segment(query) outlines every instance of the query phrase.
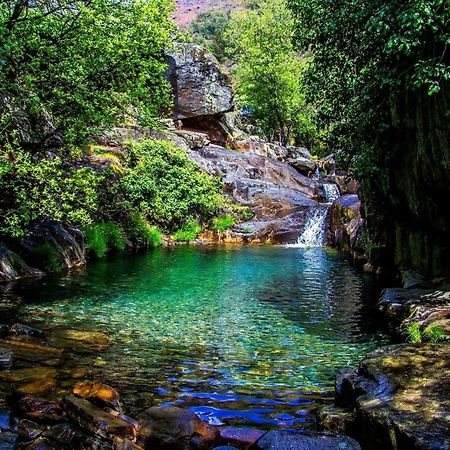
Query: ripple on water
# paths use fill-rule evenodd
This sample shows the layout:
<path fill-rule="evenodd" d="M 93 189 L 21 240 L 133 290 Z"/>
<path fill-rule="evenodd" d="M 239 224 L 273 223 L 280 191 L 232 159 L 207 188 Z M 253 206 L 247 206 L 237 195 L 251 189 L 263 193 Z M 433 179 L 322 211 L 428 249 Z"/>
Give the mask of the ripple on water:
<path fill-rule="evenodd" d="M 97 376 L 116 386 L 137 409 L 153 404 L 175 404 L 190 408 L 211 423 L 256 424 L 264 426 L 310 426 L 313 422 L 313 410 L 322 402 L 329 400 L 337 369 L 355 364 L 361 357 L 384 342 L 385 338 L 371 317 L 370 279 L 352 268 L 334 253 L 322 248 L 307 249 L 275 247 L 261 248 L 201 249 L 182 247 L 171 250 L 156 250 L 144 255 L 119 257 L 90 265 L 83 274 L 48 281 L 43 285 L 23 286 L 19 293 L 24 301 L 20 314 L 32 318 L 33 324 L 43 327 L 62 327 L 106 331 L 113 345 L 100 354 L 79 356 L 78 360 Z"/>

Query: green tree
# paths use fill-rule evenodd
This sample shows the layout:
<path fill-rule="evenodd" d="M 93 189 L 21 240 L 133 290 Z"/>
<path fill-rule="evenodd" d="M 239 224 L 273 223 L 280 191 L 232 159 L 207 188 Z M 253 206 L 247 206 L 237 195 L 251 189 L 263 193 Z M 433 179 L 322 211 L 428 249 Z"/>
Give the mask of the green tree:
<path fill-rule="evenodd" d="M 110 125 L 129 116 L 144 122 L 151 120 L 169 103 L 170 90 L 163 76 L 165 71 L 164 48 L 168 45 L 173 28 L 170 18 L 172 8 L 170 0 L 135 0 L 125 1 L 103 0 L 8 0 L 0 3 L 0 143 L 14 140 L 24 143 L 36 143 L 55 142 L 55 135 L 67 143 L 80 142 L 98 128 Z"/>
<path fill-rule="evenodd" d="M 249 110 L 253 121 L 260 126 L 269 138 L 285 144 L 300 131 L 310 133 L 308 114 L 305 106 L 300 77 L 304 63 L 293 47 L 294 21 L 290 11 L 286 7 L 284 0 L 263 0 L 258 6 L 254 5 L 250 9 L 234 12 L 229 23 L 227 38 L 230 44 L 229 53 L 237 63 L 235 74 L 237 89 L 237 99 L 240 105 Z"/>
<path fill-rule="evenodd" d="M 229 12 L 226 12 L 219 10 L 202 11 L 193 22 L 190 27 L 190 31 L 193 36 L 195 42 L 206 47 L 221 61 L 225 59 L 226 53 L 226 42 L 225 33 L 228 21 L 230 16 Z"/>

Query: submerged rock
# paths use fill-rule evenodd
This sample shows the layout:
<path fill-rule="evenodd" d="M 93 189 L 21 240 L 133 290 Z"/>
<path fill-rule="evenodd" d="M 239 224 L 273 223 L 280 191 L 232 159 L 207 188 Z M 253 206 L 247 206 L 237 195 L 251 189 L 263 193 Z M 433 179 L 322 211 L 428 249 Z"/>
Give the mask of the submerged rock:
<path fill-rule="evenodd" d="M 90 432 L 102 438 L 112 439 L 116 436 L 127 438 L 133 438 L 136 432 L 135 428 L 129 423 L 102 410 L 96 407 L 86 400 L 73 396 L 68 396 L 63 399 L 61 405 L 69 417 L 80 426 Z"/>
<path fill-rule="evenodd" d="M 354 435 L 367 450 L 441 450 L 450 449 L 450 441 L 448 417 L 450 407 L 450 343 L 428 344 L 419 346 L 402 344 L 383 348 L 375 352 L 363 361 L 358 369 L 343 374 L 337 384 L 336 401 L 341 405 L 355 408 Z"/>
<path fill-rule="evenodd" d="M 92 331 L 69 329 L 53 329 L 49 334 L 49 342 L 55 345 L 66 348 L 79 353 L 94 353 L 103 351 L 111 345 L 108 337 L 105 333 L 97 331 Z"/>
<path fill-rule="evenodd" d="M 27 325 L 22 324 L 18 323 L 14 323 L 9 329 L 9 333 L 12 335 L 24 335 L 36 337 L 41 337 L 45 334 L 42 331 Z"/>
<path fill-rule="evenodd" d="M 250 450 L 361 450 L 360 445 L 354 440 L 348 437 L 327 433 L 318 433 L 299 430 L 274 430 L 267 433 L 252 446 L 251 445 Z"/>
<path fill-rule="evenodd" d="M 220 433 L 216 428 L 199 419 L 194 413 L 177 407 L 153 407 L 146 410 L 140 418 L 141 426 L 138 432 L 138 442 L 142 442 L 145 448 L 151 449 L 156 448 L 176 450 L 210 449 L 220 441 Z"/>
<path fill-rule="evenodd" d="M 5 370 L 9 370 L 13 368 L 14 355 L 10 350 L 2 348 L 0 348 L 0 371 Z"/>

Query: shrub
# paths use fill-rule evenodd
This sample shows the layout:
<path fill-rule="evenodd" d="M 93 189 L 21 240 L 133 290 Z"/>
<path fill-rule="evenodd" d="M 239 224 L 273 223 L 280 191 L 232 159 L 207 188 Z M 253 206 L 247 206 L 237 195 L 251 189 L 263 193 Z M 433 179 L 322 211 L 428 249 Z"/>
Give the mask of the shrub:
<path fill-rule="evenodd" d="M 157 227 L 150 225 L 142 215 L 137 212 L 133 212 L 130 217 L 129 223 L 127 227 L 127 236 L 134 242 L 139 246 L 145 246 L 156 247 L 162 244 L 162 237 L 160 232 Z"/>
<path fill-rule="evenodd" d="M 14 154 L 14 160 L 5 165 L 0 173 L 0 232 L 6 236 L 19 238 L 25 236 L 33 223 L 45 219 L 63 223 L 68 222 L 76 226 L 85 226 L 92 223 L 93 215 L 98 211 L 99 205 L 98 191 L 104 177 L 95 173 L 90 168 L 78 168 L 65 165 L 58 156 L 51 159 L 44 159 L 32 158 L 30 154 L 18 150 Z"/>
<path fill-rule="evenodd" d="M 111 222 L 103 222 L 101 223 L 97 223 L 90 227 L 84 229 L 87 248 L 93 252 L 97 258 L 102 258 L 110 249 L 125 250 L 125 243 L 123 233 L 117 225 Z"/>
<path fill-rule="evenodd" d="M 182 228 L 175 232 L 173 236 L 175 240 L 179 241 L 183 241 L 187 242 L 195 239 L 198 233 L 202 232 L 202 228 L 192 219 L 185 223 Z"/>
<path fill-rule="evenodd" d="M 171 142 L 161 141 L 145 141 L 138 144 L 134 143 L 129 147 L 128 170 L 127 174 L 119 180 L 124 197 L 148 222 L 156 224 L 164 231 L 169 232 L 181 228 L 190 218 L 198 217 L 204 220 L 209 220 L 218 212 L 224 203 L 224 199 L 221 193 L 222 183 L 220 179 L 209 175 L 199 169 L 194 163 L 189 160 L 185 151 L 176 147 Z"/>
<path fill-rule="evenodd" d="M 232 216 L 228 215 L 224 216 L 222 216 L 214 218 L 213 217 L 212 224 L 212 229 L 216 231 L 225 231 L 234 226 L 235 222 L 235 220 Z"/>

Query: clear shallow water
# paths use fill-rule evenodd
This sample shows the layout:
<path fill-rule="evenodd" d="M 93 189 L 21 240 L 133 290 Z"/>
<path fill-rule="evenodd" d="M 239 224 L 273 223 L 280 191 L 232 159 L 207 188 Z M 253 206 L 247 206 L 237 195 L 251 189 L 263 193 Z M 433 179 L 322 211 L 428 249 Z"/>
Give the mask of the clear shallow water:
<path fill-rule="evenodd" d="M 119 257 L 90 265 L 83 273 L 21 288 L 20 294 L 24 301 L 20 314 L 34 324 L 46 328 L 58 327 L 105 331 L 113 344 L 101 353 L 77 355 L 76 363 L 88 367 L 93 379 L 101 379 L 115 386 L 135 411 L 156 404 L 178 404 L 192 409 L 213 423 L 247 424 L 260 426 L 289 425 L 310 426 L 314 421 L 314 408 L 328 398 L 338 369 L 356 364 L 366 353 L 387 341 L 374 322 L 370 279 L 352 268 L 335 253 L 321 248 L 306 249 L 277 247 L 204 249 L 181 247 L 171 250 L 157 250 L 144 255 Z"/>

